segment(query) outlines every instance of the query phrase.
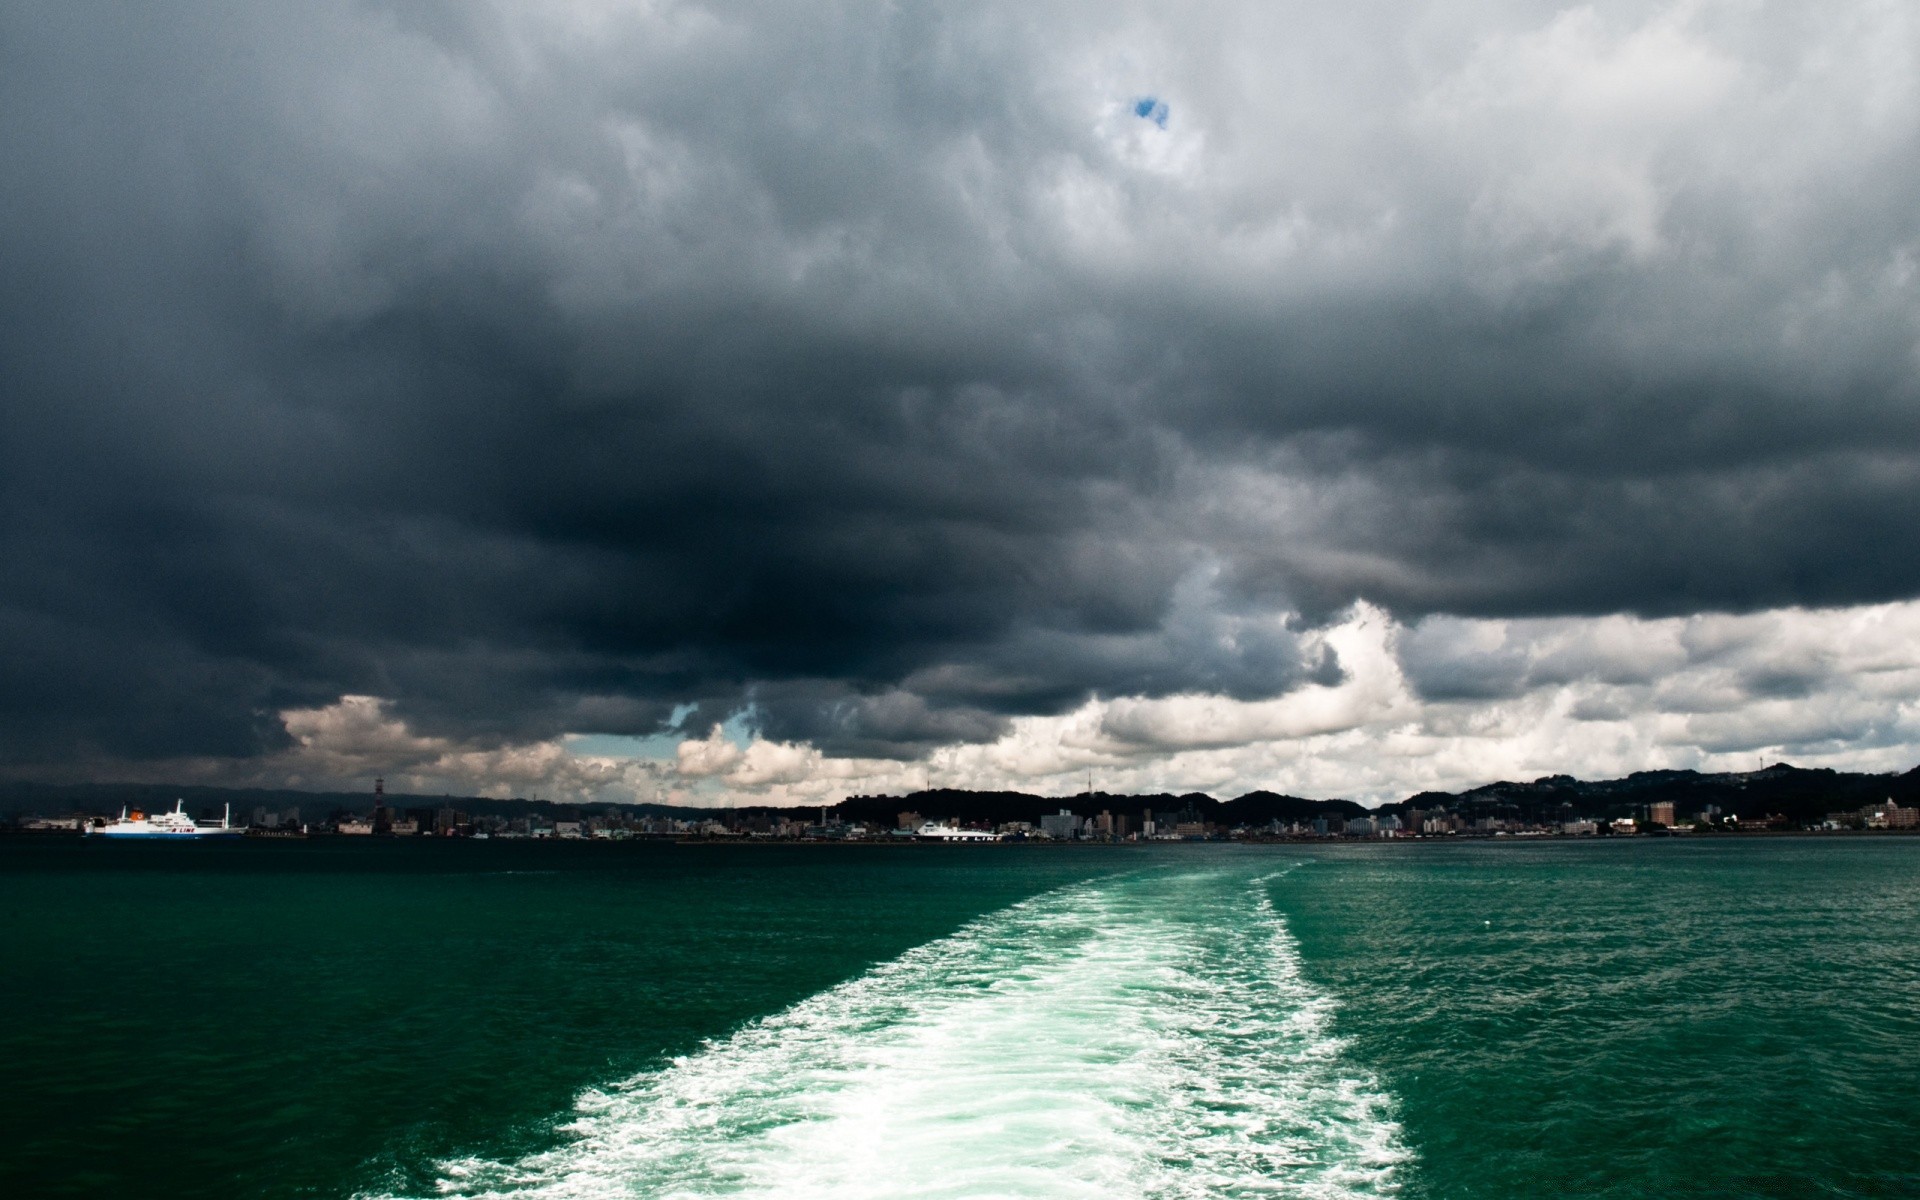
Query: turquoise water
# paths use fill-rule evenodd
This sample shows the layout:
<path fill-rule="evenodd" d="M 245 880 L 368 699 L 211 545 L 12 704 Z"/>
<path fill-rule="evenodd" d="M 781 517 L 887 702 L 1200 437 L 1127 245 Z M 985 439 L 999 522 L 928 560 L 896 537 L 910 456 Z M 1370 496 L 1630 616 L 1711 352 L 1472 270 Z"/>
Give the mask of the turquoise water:
<path fill-rule="evenodd" d="M 1920 841 L 1779 839 L 1754 841 L 1113 849 L 334 843 L 119 847 L 24 840 L 0 845 L 1 1089 L 9 1133 L 0 1182 L 6 1195 L 277 1196 L 1709 1196 L 1920 1195 L 1920 935 Z"/>

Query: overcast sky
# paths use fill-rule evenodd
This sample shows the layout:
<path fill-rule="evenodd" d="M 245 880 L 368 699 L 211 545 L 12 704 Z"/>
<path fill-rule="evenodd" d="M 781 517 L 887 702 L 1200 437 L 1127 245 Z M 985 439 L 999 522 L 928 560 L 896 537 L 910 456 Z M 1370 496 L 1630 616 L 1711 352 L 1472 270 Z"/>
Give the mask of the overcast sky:
<path fill-rule="evenodd" d="M 610 0 L 119 4 L 6 0 L 0 16 L 0 765 L 17 777 L 231 781 L 524 795 L 801 801 L 925 784 L 1033 789 L 1272 789 L 1371 801 L 1514 776 L 1793 763 L 1904 771 L 1920 756 L 1920 10 L 1896 0 L 1634 2 L 688 4 Z"/>

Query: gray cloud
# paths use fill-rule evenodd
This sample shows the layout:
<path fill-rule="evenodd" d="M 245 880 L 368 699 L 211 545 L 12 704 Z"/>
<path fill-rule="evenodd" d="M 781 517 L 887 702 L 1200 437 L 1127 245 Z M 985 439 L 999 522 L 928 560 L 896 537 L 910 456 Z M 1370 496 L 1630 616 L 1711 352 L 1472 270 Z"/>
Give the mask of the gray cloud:
<path fill-rule="evenodd" d="M 272 714 L 353 694 L 390 697 L 418 735 L 504 742 L 574 731 L 649 733 L 684 701 L 717 715 L 752 702 L 770 736 L 883 759 L 1003 735 L 1014 716 L 1067 711 L 1090 695 L 1271 697 L 1342 673 L 1303 633 L 1363 597 L 1403 617 L 1689 612 L 1893 600 L 1920 591 L 1916 166 L 1920 39 L 1910 17 L 1865 4 L 1800 15 L 1648 2 L 1598 11 L 1529 3 L 1364 5 L 1309 14 L 1250 6 L 930 6 L 823 14 L 728 5 L 21 5 L 0 14 L 0 255 L 0 554 L 0 752 L 12 760 L 273 753 L 288 737 Z M 1656 664 L 1423 659 L 1418 624 L 1408 670 L 1433 697 L 1504 696 L 1552 677 L 1655 679 Z M 1785 667 L 1750 684 L 1786 696 L 1810 678 Z M 1144 94 L 1169 104 L 1164 126 L 1132 110 Z"/>

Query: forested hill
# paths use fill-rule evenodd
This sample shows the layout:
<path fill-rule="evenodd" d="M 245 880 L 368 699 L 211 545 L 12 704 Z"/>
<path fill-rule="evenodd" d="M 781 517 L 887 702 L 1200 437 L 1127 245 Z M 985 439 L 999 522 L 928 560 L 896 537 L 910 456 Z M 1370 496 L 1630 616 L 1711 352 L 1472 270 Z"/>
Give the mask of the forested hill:
<path fill-rule="evenodd" d="M 1647 771 L 1612 780 L 1583 781 L 1567 775 L 1548 776 L 1529 782 L 1497 782 L 1458 793 L 1424 792 L 1387 807 L 1386 811 L 1443 809 L 1477 815 L 1507 814 L 1545 822 L 1560 814 L 1600 817 L 1640 815 L 1650 803 L 1673 802 L 1677 816 L 1685 818 L 1713 806 L 1746 822 L 1777 814 L 1797 823 L 1819 820 L 1828 813 L 1851 810 L 1891 798 L 1902 806 L 1920 805 L 1920 768 L 1897 774 L 1871 774 L 1800 768 L 1782 763 L 1751 772 L 1706 774 L 1690 770 Z"/>
<path fill-rule="evenodd" d="M 833 810 L 845 819 L 892 823 L 900 812 L 913 812 L 931 820 L 955 819 L 967 824 L 998 824 L 1011 821 L 1038 822 L 1041 816 L 1066 810 L 1084 818 L 1105 811 L 1136 821 L 1149 809 L 1158 822 L 1173 822 L 1186 817 L 1222 825 L 1263 824 L 1277 818 L 1283 821 L 1308 821 L 1319 815 L 1336 814 L 1344 820 L 1367 810 L 1348 800 L 1314 800 L 1259 791 L 1225 802 L 1202 793 L 1118 794 L 1099 791 L 1056 799 L 1012 791 L 981 792 L 938 788 L 899 796 L 858 796 L 842 802 Z"/>

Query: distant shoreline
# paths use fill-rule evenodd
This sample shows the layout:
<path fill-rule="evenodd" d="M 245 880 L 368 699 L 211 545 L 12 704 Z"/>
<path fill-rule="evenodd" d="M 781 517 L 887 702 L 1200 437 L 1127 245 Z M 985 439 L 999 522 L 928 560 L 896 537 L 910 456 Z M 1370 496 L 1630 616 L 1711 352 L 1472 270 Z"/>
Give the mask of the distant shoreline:
<path fill-rule="evenodd" d="M 303 835 L 258 835 L 217 839 L 217 844 L 398 845 L 481 843 L 489 845 L 562 845 L 716 847 L 839 847 L 991 850 L 1023 848 L 1067 850 L 1143 850 L 1159 847 L 1254 846 L 1331 847 L 1468 845 L 1489 846 L 1669 842 L 1730 842 L 1792 838 L 1815 840 L 1876 840 L 1920 837 L 1920 829 L 1754 829 L 1738 831 L 1724 830 L 1599 835 L 1562 833 L 1418 835 L 1414 836 L 1315 836 L 1125 840 L 1011 839 L 962 843 L 914 838 L 786 838 L 651 836 L 611 838 L 381 836 L 326 833 Z M 0 841 L 70 843 L 74 842 L 123 844 L 119 840 L 87 835 L 68 829 L 34 829 L 0 826 Z M 216 844 L 189 839 L 180 839 L 195 844 Z"/>

